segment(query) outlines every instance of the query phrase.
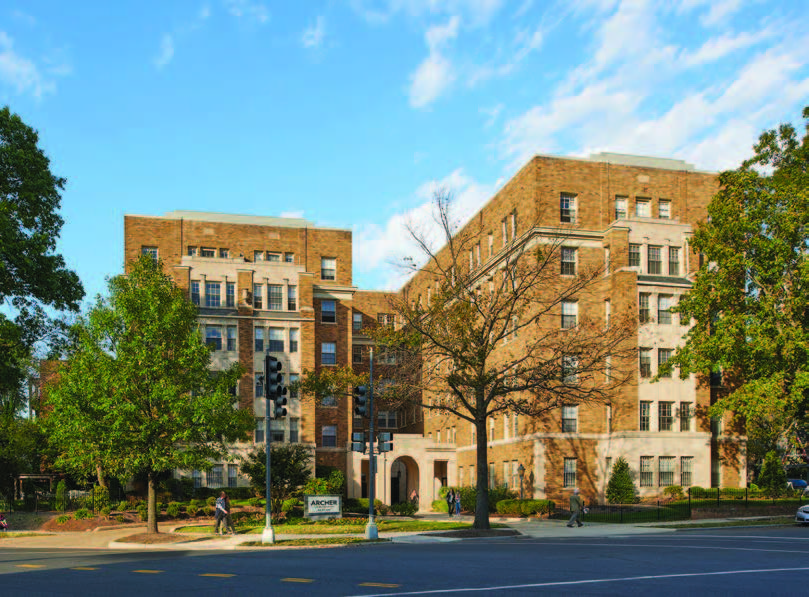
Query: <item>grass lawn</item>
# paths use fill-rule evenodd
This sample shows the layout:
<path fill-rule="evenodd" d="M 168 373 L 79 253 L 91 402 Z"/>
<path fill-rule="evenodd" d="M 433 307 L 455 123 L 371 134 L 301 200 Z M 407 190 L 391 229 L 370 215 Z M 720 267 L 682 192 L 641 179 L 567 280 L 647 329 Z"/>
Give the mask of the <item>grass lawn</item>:
<path fill-rule="evenodd" d="M 358 524 L 342 525 L 338 524 L 315 524 L 273 525 L 276 534 L 320 534 L 324 535 L 361 534 L 365 533 L 365 524 Z M 391 521 L 383 520 L 377 522 L 378 532 L 419 532 L 466 529 L 472 526 L 468 523 L 456 523 L 429 521 Z M 179 528 L 174 532 L 191 533 L 213 533 L 213 524 L 203 526 L 188 526 Z M 265 526 L 247 526 L 237 527 L 237 532 L 241 534 L 260 534 Z M 502 528 L 506 525 L 492 524 L 491 528 Z"/>

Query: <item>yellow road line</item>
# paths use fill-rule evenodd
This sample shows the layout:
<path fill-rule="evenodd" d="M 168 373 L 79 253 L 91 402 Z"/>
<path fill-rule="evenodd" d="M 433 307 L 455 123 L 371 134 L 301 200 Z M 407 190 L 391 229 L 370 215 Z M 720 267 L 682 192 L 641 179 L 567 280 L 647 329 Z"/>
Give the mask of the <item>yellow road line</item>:
<path fill-rule="evenodd" d="M 14 566 L 16 567 L 25 568 L 41 568 L 45 567 L 45 565 L 35 564 L 18 564 Z"/>
<path fill-rule="evenodd" d="M 139 570 L 133 570 L 132 572 L 136 573 L 153 574 L 158 574 L 164 572 L 161 570 L 157 570 L 141 569 Z"/>
<path fill-rule="evenodd" d="M 282 578 L 281 581 L 284 582 L 310 583 L 315 581 L 313 580 L 315 579 L 295 578 Z"/>
<path fill-rule="evenodd" d="M 235 576 L 235 574 L 217 573 L 204 573 L 199 575 L 199 576 L 204 577 L 210 577 L 229 578 Z"/>
<path fill-rule="evenodd" d="M 399 584 L 379 583 L 365 582 L 367 583 L 360 583 L 359 586 L 373 587 L 390 588 L 397 588 L 401 586 Z"/>
<path fill-rule="evenodd" d="M 75 567 L 71 568 L 72 570 L 89 571 L 97 570 L 99 568 L 93 567 L 86 567 L 78 566 L 80 567 Z"/>

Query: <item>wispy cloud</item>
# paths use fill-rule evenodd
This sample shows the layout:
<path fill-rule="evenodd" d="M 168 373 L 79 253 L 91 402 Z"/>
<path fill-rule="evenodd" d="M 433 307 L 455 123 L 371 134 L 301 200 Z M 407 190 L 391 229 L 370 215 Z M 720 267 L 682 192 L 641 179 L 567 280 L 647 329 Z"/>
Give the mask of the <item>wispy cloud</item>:
<path fill-rule="evenodd" d="M 410 85 L 409 98 L 411 107 L 424 108 L 434 101 L 447 90 L 455 79 L 455 75 L 451 61 L 443 55 L 443 50 L 447 43 L 457 37 L 460 21 L 457 15 L 450 18 L 446 25 L 439 25 L 428 28 L 425 34 L 425 39 L 429 52 L 428 56 L 417 68 L 410 78 Z"/>
<path fill-rule="evenodd" d="M 158 69 L 162 69 L 170 63 L 174 56 L 174 40 L 172 34 L 164 34 L 161 40 L 159 53 L 154 60 L 154 64 Z"/>
<path fill-rule="evenodd" d="M 461 15 L 466 23 L 471 27 L 486 26 L 504 5 L 503 0 L 358 0 L 351 0 L 350 4 L 354 11 L 370 24 L 378 25 L 386 23 L 399 13 L 411 17 L 428 17 Z"/>
<path fill-rule="evenodd" d="M 16 20 L 30 27 L 36 25 L 37 21 L 35 17 L 31 15 L 20 10 L 12 10 L 11 16 Z"/>
<path fill-rule="evenodd" d="M 499 103 L 495 105 L 490 107 L 485 107 L 479 108 L 479 112 L 487 117 L 484 126 L 488 128 L 494 125 L 504 107 L 504 103 Z"/>
<path fill-rule="evenodd" d="M 40 99 L 47 94 L 54 93 L 56 89 L 54 77 L 69 74 L 70 70 L 68 65 L 64 64 L 59 68 L 43 70 L 31 59 L 20 54 L 15 50 L 13 38 L 4 31 L 0 31 L 0 83 L 11 88 L 18 94 L 31 93 L 36 99 Z"/>
<path fill-rule="evenodd" d="M 325 17 L 321 16 L 318 16 L 315 23 L 311 26 L 304 30 L 301 40 L 303 47 L 311 49 L 315 49 L 320 47 L 324 40 L 326 31 L 325 30 Z"/>
<path fill-rule="evenodd" d="M 263 3 L 250 0 L 225 0 L 225 5 L 229 14 L 238 18 L 244 18 L 260 24 L 264 24 L 269 21 L 270 15 L 269 11 Z"/>
<path fill-rule="evenodd" d="M 708 27 L 718 26 L 724 24 L 733 14 L 741 9 L 742 5 L 742 0 L 681 0 L 678 6 L 679 12 L 687 12 L 697 9 L 702 11 L 700 18 L 702 25 Z"/>

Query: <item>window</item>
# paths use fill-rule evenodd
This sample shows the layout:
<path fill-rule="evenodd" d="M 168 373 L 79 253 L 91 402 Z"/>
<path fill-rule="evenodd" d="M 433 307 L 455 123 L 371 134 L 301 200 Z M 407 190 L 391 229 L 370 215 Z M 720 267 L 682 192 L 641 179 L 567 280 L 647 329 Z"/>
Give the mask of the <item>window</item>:
<path fill-rule="evenodd" d="M 640 487 L 654 487 L 653 457 L 652 456 L 640 456 Z"/>
<path fill-rule="evenodd" d="M 219 251 L 219 257 L 223 259 L 229 258 L 229 249 L 225 248 L 220 248 Z"/>
<path fill-rule="evenodd" d="M 191 302 L 195 305 L 200 306 L 200 281 L 191 281 L 190 286 L 190 294 Z"/>
<path fill-rule="evenodd" d="M 488 437 L 489 441 L 494 441 L 495 437 L 495 423 L 493 419 L 490 419 L 489 424 L 489 432 Z"/>
<path fill-rule="evenodd" d="M 380 410 L 378 413 L 378 418 L 377 423 L 380 428 L 397 428 L 397 411 L 384 411 Z M 451 430 L 447 429 L 447 442 L 451 442 L 451 436 L 450 431 Z"/>
<path fill-rule="evenodd" d="M 274 419 L 270 421 L 271 437 L 271 441 L 275 443 L 284 443 L 285 439 L 284 420 L 282 419 Z"/>
<path fill-rule="evenodd" d="M 207 474 L 207 483 L 208 487 L 214 487 L 218 488 L 223 486 L 223 466 L 220 464 L 218 464 L 213 466 Z"/>
<path fill-rule="evenodd" d="M 283 310 L 283 298 L 282 300 L 283 289 L 282 285 L 270 284 L 268 287 L 268 310 Z"/>
<path fill-rule="evenodd" d="M 640 401 L 640 418 L 639 425 L 640 431 L 650 431 L 651 411 L 651 401 Z"/>
<path fill-rule="evenodd" d="M 322 447 L 337 447 L 337 429 L 336 425 L 326 425 L 322 427 Z"/>
<path fill-rule="evenodd" d="M 264 384 L 263 373 L 256 373 L 254 376 L 255 384 L 254 398 L 260 398 L 264 397 Z"/>
<path fill-rule="evenodd" d="M 615 219 L 625 219 L 627 216 L 627 197 L 623 196 L 616 196 L 615 203 Z"/>
<path fill-rule="evenodd" d="M 502 461 L 503 469 L 503 486 L 507 487 L 511 486 L 512 479 L 510 461 Z"/>
<path fill-rule="evenodd" d="M 672 296 L 668 295 L 658 295 L 658 324 L 671 324 L 672 320 L 671 313 Z"/>
<path fill-rule="evenodd" d="M 691 487 L 693 480 L 693 456 L 684 456 L 680 458 L 680 469 L 681 473 L 680 484 L 683 487 Z"/>
<path fill-rule="evenodd" d="M 206 344 L 214 350 L 218 351 L 222 350 L 222 332 L 220 327 L 216 326 L 206 326 Z"/>
<path fill-rule="evenodd" d="M 263 309 L 262 294 L 263 289 L 261 284 L 253 284 L 253 305 L 254 309 Z"/>
<path fill-rule="evenodd" d="M 566 405 L 562 407 L 562 432 L 567 433 L 575 433 L 577 430 L 577 415 L 578 407 L 575 405 Z"/>
<path fill-rule="evenodd" d="M 572 488 L 576 486 L 577 482 L 577 458 L 564 458 L 563 479 L 563 486 L 566 488 Z"/>
<path fill-rule="evenodd" d="M 215 258 L 216 254 L 216 250 L 215 248 L 205 247 L 201 247 L 200 250 L 200 255 L 201 257 L 210 258 Z"/>
<path fill-rule="evenodd" d="M 489 488 L 495 488 L 497 483 L 496 476 L 496 470 L 495 463 L 490 462 L 488 466 Z"/>
<path fill-rule="evenodd" d="M 576 248 L 562 247 L 561 250 L 561 275 L 576 275 Z"/>
<path fill-rule="evenodd" d="M 477 429 L 475 423 L 470 423 L 470 432 L 471 444 L 474 445 L 476 444 L 477 432 L 476 434 Z"/>
<path fill-rule="evenodd" d="M 265 253 L 262 251 L 254 251 L 254 262 L 264 261 L 265 259 Z"/>
<path fill-rule="evenodd" d="M 255 327 L 254 330 L 254 352 L 259 353 L 264 352 L 264 328 Z"/>
<path fill-rule="evenodd" d="M 336 280 L 336 258 L 327 258 L 323 257 L 325 258 L 321 258 L 321 280 Z"/>
<path fill-rule="evenodd" d="M 288 311 L 297 311 L 297 285 L 289 285 L 287 291 L 287 301 L 288 305 L 287 307 Z"/>
<path fill-rule="evenodd" d="M 640 377 L 643 378 L 647 378 L 651 377 L 651 350 L 647 348 L 640 348 L 639 351 Z"/>
<path fill-rule="evenodd" d="M 289 263 L 294 263 L 294 253 L 286 252 L 284 255 L 284 262 Z"/>
<path fill-rule="evenodd" d="M 194 487 L 195 488 L 200 488 L 202 485 L 202 478 L 201 471 L 197 470 L 193 470 L 192 472 L 192 476 Z"/>
<path fill-rule="evenodd" d="M 648 259 L 647 266 L 648 274 L 653 275 L 658 275 L 662 274 L 662 248 L 658 246 L 648 246 Z"/>
<path fill-rule="evenodd" d="M 393 327 L 394 323 L 394 314 L 386 313 L 379 313 L 377 316 L 378 324 L 388 327 Z"/>
<path fill-rule="evenodd" d="M 577 323 L 578 303 L 575 301 L 562 301 L 562 312 L 561 327 L 564 329 L 570 329 L 576 327 Z"/>
<path fill-rule="evenodd" d="M 289 384 L 290 384 L 288 392 L 289 398 L 290 400 L 298 398 L 299 393 L 297 388 L 291 385 L 299 381 L 299 374 L 291 373 L 289 377 Z"/>
<path fill-rule="evenodd" d="M 321 365 L 336 365 L 336 344 L 332 342 L 323 342 L 321 345 Z"/>
<path fill-rule="evenodd" d="M 668 247 L 668 256 L 669 261 L 668 266 L 668 271 L 670 276 L 679 276 L 680 274 L 679 251 L 679 247 Z"/>
<path fill-rule="evenodd" d="M 206 282 L 205 285 L 206 292 L 205 307 L 220 307 L 220 294 L 221 284 L 218 282 Z"/>
<path fill-rule="evenodd" d="M 148 256 L 155 261 L 159 260 L 158 259 L 158 248 L 153 246 L 143 246 L 141 250 L 141 254 Z"/>
<path fill-rule="evenodd" d="M 265 418 L 256 418 L 256 425 L 254 435 L 254 443 L 264 443 L 265 441 L 264 433 L 265 429 Z"/>
<path fill-rule="evenodd" d="M 564 223 L 576 223 L 576 195 L 568 193 L 560 193 L 560 221 Z"/>
<path fill-rule="evenodd" d="M 227 326 L 227 351 L 237 351 L 237 330 L 236 326 Z"/>
<path fill-rule="evenodd" d="M 641 245 L 637 244 L 629 244 L 629 266 L 640 267 L 641 263 Z"/>
<path fill-rule="evenodd" d="M 284 340 L 285 330 L 282 328 L 269 328 L 268 343 L 268 352 L 284 352 Z"/>
<path fill-rule="evenodd" d="M 508 241 L 508 237 L 506 220 L 504 217 L 501 222 L 502 230 L 502 246 L 505 247 Z"/>
<path fill-rule="evenodd" d="M 363 326 L 363 317 L 362 313 L 354 312 L 352 318 L 352 331 L 360 331 Z"/>
<path fill-rule="evenodd" d="M 638 197 L 636 200 L 636 217 L 642 217 L 647 218 L 651 217 L 651 201 L 647 198 L 642 198 Z"/>
<path fill-rule="evenodd" d="M 514 212 L 509 216 L 511 228 L 511 237 L 513 241 L 516 238 L 517 226 L 516 212 Z"/>
<path fill-rule="evenodd" d="M 198 251 L 197 247 L 193 246 L 188 246 L 187 249 L 187 255 L 190 256 L 197 256 L 197 251 Z"/>
<path fill-rule="evenodd" d="M 228 464 L 227 468 L 228 474 L 228 482 L 227 487 L 232 488 L 237 487 L 237 476 L 238 466 L 235 464 Z"/>
<path fill-rule="evenodd" d="M 710 372 L 709 379 L 710 387 L 722 387 L 723 383 L 722 382 L 722 370 L 713 370 Z"/>
<path fill-rule="evenodd" d="M 226 282 L 226 307 L 235 307 L 235 283 L 231 282 Z"/>
<path fill-rule="evenodd" d="M 357 364 L 361 364 L 363 361 L 363 347 L 359 345 L 352 346 L 352 363 Z"/>
<path fill-rule="evenodd" d="M 493 236 L 492 232 L 488 232 L 488 256 L 490 259 L 493 255 Z"/>
<path fill-rule="evenodd" d="M 293 353 L 297 353 L 299 349 L 299 328 L 291 328 L 289 331 L 289 337 L 290 343 L 289 348 L 289 352 Z"/>
<path fill-rule="evenodd" d="M 671 372 L 665 373 L 660 373 L 662 366 L 666 364 L 671 358 L 673 355 L 673 349 L 659 348 L 658 351 L 658 371 L 660 374 L 660 377 L 671 378 L 672 376 Z"/>
<path fill-rule="evenodd" d="M 519 418 L 517 414 L 512 415 L 512 433 L 515 438 L 519 435 L 518 431 L 519 423 Z"/>
<path fill-rule="evenodd" d="M 510 414 L 506 413 L 503 418 L 503 438 L 508 440 L 510 431 L 509 419 L 509 415 Z"/>
<path fill-rule="evenodd" d="M 612 433 L 612 405 L 608 404 L 606 407 L 606 429 L 607 433 Z"/>
<path fill-rule="evenodd" d="M 608 475 L 609 475 L 612 468 L 612 457 L 606 457 L 605 462 L 605 469 Z"/>
<path fill-rule="evenodd" d="M 658 483 L 659 487 L 666 487 L 674 485 L 674 481 L 675 457 L 671 456 L 661 456 L 659 459 L 659 468 Z"/>
<path fill-rule="evenodd" d="M 333 300 L 321 300 L 321 323 L 336 323 L 336 302 Z"/>
<path fill-rule="evenodd" d="M 281 254 L 268 252 L 267 255 L 267 261 L 270 262 L 276 262 L 276 263 L 281 261 Z"/>
<path fill-rule="evenodd" d="M 562 379 L 563 383 L 570 385 L 578 384 L 578 374 L 579 358 L 574 355 L 567 355 L 562 357 Z"/>
<path fill-rule="evenodd" d="M 671 202 L 668 200 L 660 199 L 659 204 L 659 215 L 658 213 L 660 219 L 671 219 Z"/>
<path fill-rule="evenodd" d="M 650 293 L 639 293 L 639 323 L 646 323 L 650 321 Z"/>
<path fill-rule="evenodd" d="M 658 402 L 658 409 L 659 417 L 658 426 L 658 430 L 662 432 L 665 431 L 672 431 L 673 429 L 674 418 L 673 413 L 673 402 Z"/>
<path fill-rule="evenodd" d="M 679 411 L 680 425 L 680 432 L 687 432 L 691 431 L 691 427 L 692 409 L 691 410 L 692 402 L 681 402 Z"/>

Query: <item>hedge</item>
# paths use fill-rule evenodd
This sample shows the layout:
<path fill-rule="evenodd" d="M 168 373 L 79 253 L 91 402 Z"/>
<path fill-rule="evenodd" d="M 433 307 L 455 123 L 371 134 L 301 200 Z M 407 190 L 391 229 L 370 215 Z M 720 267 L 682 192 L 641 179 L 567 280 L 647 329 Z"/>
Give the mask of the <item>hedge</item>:
<path fill-rule="evenodd" d="M 496 513 L 507 516 L 524 516 L 548 514 L 552 513 L 555 507 L 555 503 L 550 500 L 530 500 L 508 499 L 499 501 L 496 506 Z"/>

